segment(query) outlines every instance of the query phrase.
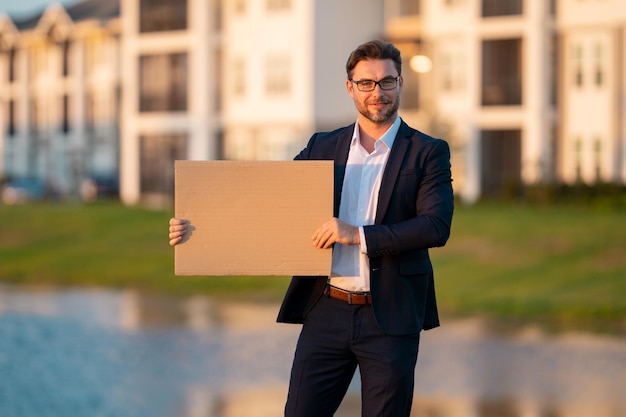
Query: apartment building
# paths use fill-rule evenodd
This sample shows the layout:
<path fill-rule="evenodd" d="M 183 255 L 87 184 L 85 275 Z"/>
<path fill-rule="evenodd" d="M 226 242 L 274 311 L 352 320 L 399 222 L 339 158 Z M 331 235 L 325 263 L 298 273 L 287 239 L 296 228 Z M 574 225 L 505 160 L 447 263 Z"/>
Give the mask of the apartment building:
<path fill-rule="evenodd" d="M 147 200 L 161 202 L 172 197 L 174 176 L 173 161 L 179 159 L 285 160 L 293 158 L 315 129 L 335 127 L 352 122 L 355 116 L 344 89 L 346 57 L 355 45 L 368 39 L 381 36 L 383 27 L 382 6 L 375 1 L 291 0 L 121 0 L 123 29 L 122 46 L 122 63 L 124 100 L 122 106 L 121 199 L 129 204 Z M 354 12 L 358 7 L 360 24 L 346 33 L 343 17 Z"/>
<path fill-rule="evenodd" d="M 354 122 L 354 109 L 344 90 L 346 57 L 358 42 L 383 37 L 396 43 L 403 52 L 405 81 L 400 114 L 409 123 L 434 136 L 445 138 L 451 145 L 455 192 L 469 204 L 482 196 L 513 195 L 526 183 L 626 182 L 626 9 L 616 0 L 344 0 L 88 0 L 71 7 L 52 6 L 30 20 L 15 22 L 3 14 L 0 20 L 0 176 L 11 178 L 36 177 L 47 181 L 64 194 L 76 194 L 84 177 L 119 177 L 121 199 L 128 205 L 148 201 L 167 204 L 173 195 L 174 159 L 290 159 L 302 148 L 313 131 L 330 129 Z"/>
<path fill-rule="evenodd" d="M 219 67 L 221 49 L 220 40 L 220 1 L 214 0 L 120 0 L 122 25 L 121 64 L 123 94 L 121 120 L 120 197 L 127 205 L 141 202 L 165 204 L 173 197 L 174 183 L 174 159 L 219 159 L 221 155 L 221 113 L 219 95 L 221 81 Z"/>
<path fill-rule="evenodd" d="M 173 160 L 178 159 L 291 159 L 316 129 L 328 129 L 352 122 L 355 116 L 344 89 L 346 55 L 360 42 L 383 35 L 382 5 L 378 1 L 288 0 L 88 0 L 71 7 L 53 6 L 26 22 L 13 22 L 5 15 L 0 22 L 6 88 L 2 88 L 3 110 L 0 122 L 4 128 L 2 175 L 11 178 L 35 177 L 57 184 L 63 194 L 76 193 L 83 178 L 95 174 L 119 177 L 120 197 L 125 203 L 154 202 L 161 205 L 171 200 L 174 184 Z M 349 31 L 345 30 L 345 17 L 351 15 L 360 22 Z M 40 69 L 23 73 L 22 65 Z"/>
<path fill-rule="evenodd" d="M 626 4 L 621 0 L 560 0 L 557 23 L 561 46 L 560 55 L 561 70 L 559 79 L 560 103 L 559 115 L 561 129 L 559 139 L 559 155 L 557 167 L 559 178 L 568 183 L 580 181 L 590 184 L 598 182 L 626 183 Z"/>
<path fill-rule="evenodd" d="M 555 169 L 557 134 L 556 79 L 557 63 L 555 58 L 556 10 L 554 2 L 543 0 L 452 0 L 422 1 L 411 9 L 407 5 L 417 3 L 406 0 L 389 0 L 386 6 L 386 37 L 403 46 L 406 56 L 423 57 L 432 63 L 432 70 L 417 74 L 419 99 L 411 102 L 411 107 L 403 109 L 406 117 L 449 140 L 453 149 L 453 174 L 456 192 L 466 201 L 473 202 L 479 197 L 514 192 L 522 184 L 553 180 Z"/>
<path fill-rule="evenodd" d="M 57 5 L 50 6 L 43 13 L 25 21 L 14 22 L 6 15 L 0 15 L 0 155 L 0 177 L 11 179 L 26 179 L 42 183 L 41 187 L 62 194 L 77 194 L 84 179 L 91 178 L 116 180 L 119 163 L 118 137 L 120 92 L 119 50 L 120 26 L 118 4 L 107 0 L 91 0 L 66 9 Z"/>
<path fill-rule="evenodd" d="M 222 66 L 224 85 L 222 92 L 225 156 L 230 159 L 292 159 L 304 146 L 314 131 L 333 129 L 354 122 L 356 118 L 354 107 L 345 90 L 345 63 L 350 52 L 360 43 L 383 36 L 384 20 L 382 3 L 374 0 L 344 0 L 340 2 L 333 0 L 238 0 L 224 3 L 223 56 Z"/>

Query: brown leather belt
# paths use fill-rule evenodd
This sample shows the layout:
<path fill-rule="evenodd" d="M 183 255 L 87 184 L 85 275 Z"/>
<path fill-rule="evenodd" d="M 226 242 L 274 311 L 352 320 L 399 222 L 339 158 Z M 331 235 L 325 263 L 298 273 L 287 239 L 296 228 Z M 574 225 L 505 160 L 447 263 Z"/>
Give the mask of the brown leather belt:
<path fill-rule="evenodd" d="M 329 297 L 347 302 L 349 304 L 353 304 L 362 305 L 371 304 L 371 296 L 370 292 L 352 292 L 328 285 L 327 284 L 324 294 L 328 295 Z"/>

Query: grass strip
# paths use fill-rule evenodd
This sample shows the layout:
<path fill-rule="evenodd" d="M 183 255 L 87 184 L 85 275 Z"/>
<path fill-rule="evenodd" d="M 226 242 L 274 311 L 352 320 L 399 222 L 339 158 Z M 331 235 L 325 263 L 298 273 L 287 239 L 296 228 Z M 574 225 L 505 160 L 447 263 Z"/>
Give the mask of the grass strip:
<path fill-rule="evenodd" d="M 626 314 L 626 217 L 622 211 L 566 206 L 538 207 L 519 205 L 485 204 L 468 207 L 459 206 L 455 213 L 452 235 L 446 247 L 432 250 L 439 304 L 444 313 L 454 315 L 479 314 L 508 319 L 539 319 L 568 324 L 605 322 L 624 326 Z M 13 284 L 121 288 L 128 288 L 174 295 L 206 294 L 274 302 L 280 300 L 289 281 L 289 277 L 176 277 L 173 273 L 173 249 L 167 245 L 167 222 L 172 213 L 168 211 L 124 206 L 116 203 L 100 203 L 92 205 L 70 204 L 32 204 L 0 207 L 0 282 Z"/>

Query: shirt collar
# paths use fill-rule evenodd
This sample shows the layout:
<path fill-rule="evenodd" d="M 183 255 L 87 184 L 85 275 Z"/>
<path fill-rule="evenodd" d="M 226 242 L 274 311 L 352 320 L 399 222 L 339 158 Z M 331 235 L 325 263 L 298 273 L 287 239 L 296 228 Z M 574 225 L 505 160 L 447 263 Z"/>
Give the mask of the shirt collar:
<path fill-rule="evenodd" d="M 397 116 L 394 122 L 382 136 L 378 140 L 385 144 L 391 150 L 401 124 L 401 120 L 400 116 Z M 351 145 L 355 145 L 360 140 L 359 127 L 358 120 L 356 121 L 351 141 Z"/>

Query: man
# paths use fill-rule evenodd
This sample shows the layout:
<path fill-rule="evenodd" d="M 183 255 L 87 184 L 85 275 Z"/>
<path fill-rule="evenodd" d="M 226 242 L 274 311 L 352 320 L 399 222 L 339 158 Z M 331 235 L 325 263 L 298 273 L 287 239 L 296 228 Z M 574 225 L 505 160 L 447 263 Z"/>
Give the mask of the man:
<path fill-rule="evenodd" d="M 303 323 L 295 354 L 285 412 L 286 417 L 331 417 L 339 407 L 358 365 L 361 376 L 363 416 L 410 416 L 414 386 L 414 376 L 421 330 L 436 327 L 439 323 L 435 297 L 433 275 L 428 249 L 444 245 L 449 237 L 453 211 L 449 147 L 445 141 L 433 138 L 410 127 L 398 117 L 399 100 L 403 85 L 400 53 L 391 43 L 372 41 L 361 45 L 351 53 L 346 66 L 347 74 L 346 88 L 358 111 L 356 124 L 327 133 L 315 133 L 296 160 L 335 160 L 335 216 L 320 226 L 312 235 L 312 244 L 319 249 L 333 248 L 331 277 L 293 277 L 278 315 L 278 322 Z M 178 244 L 186 231 L 186 221 L 173 218 L 170 222 L 170 245 Z"/>

